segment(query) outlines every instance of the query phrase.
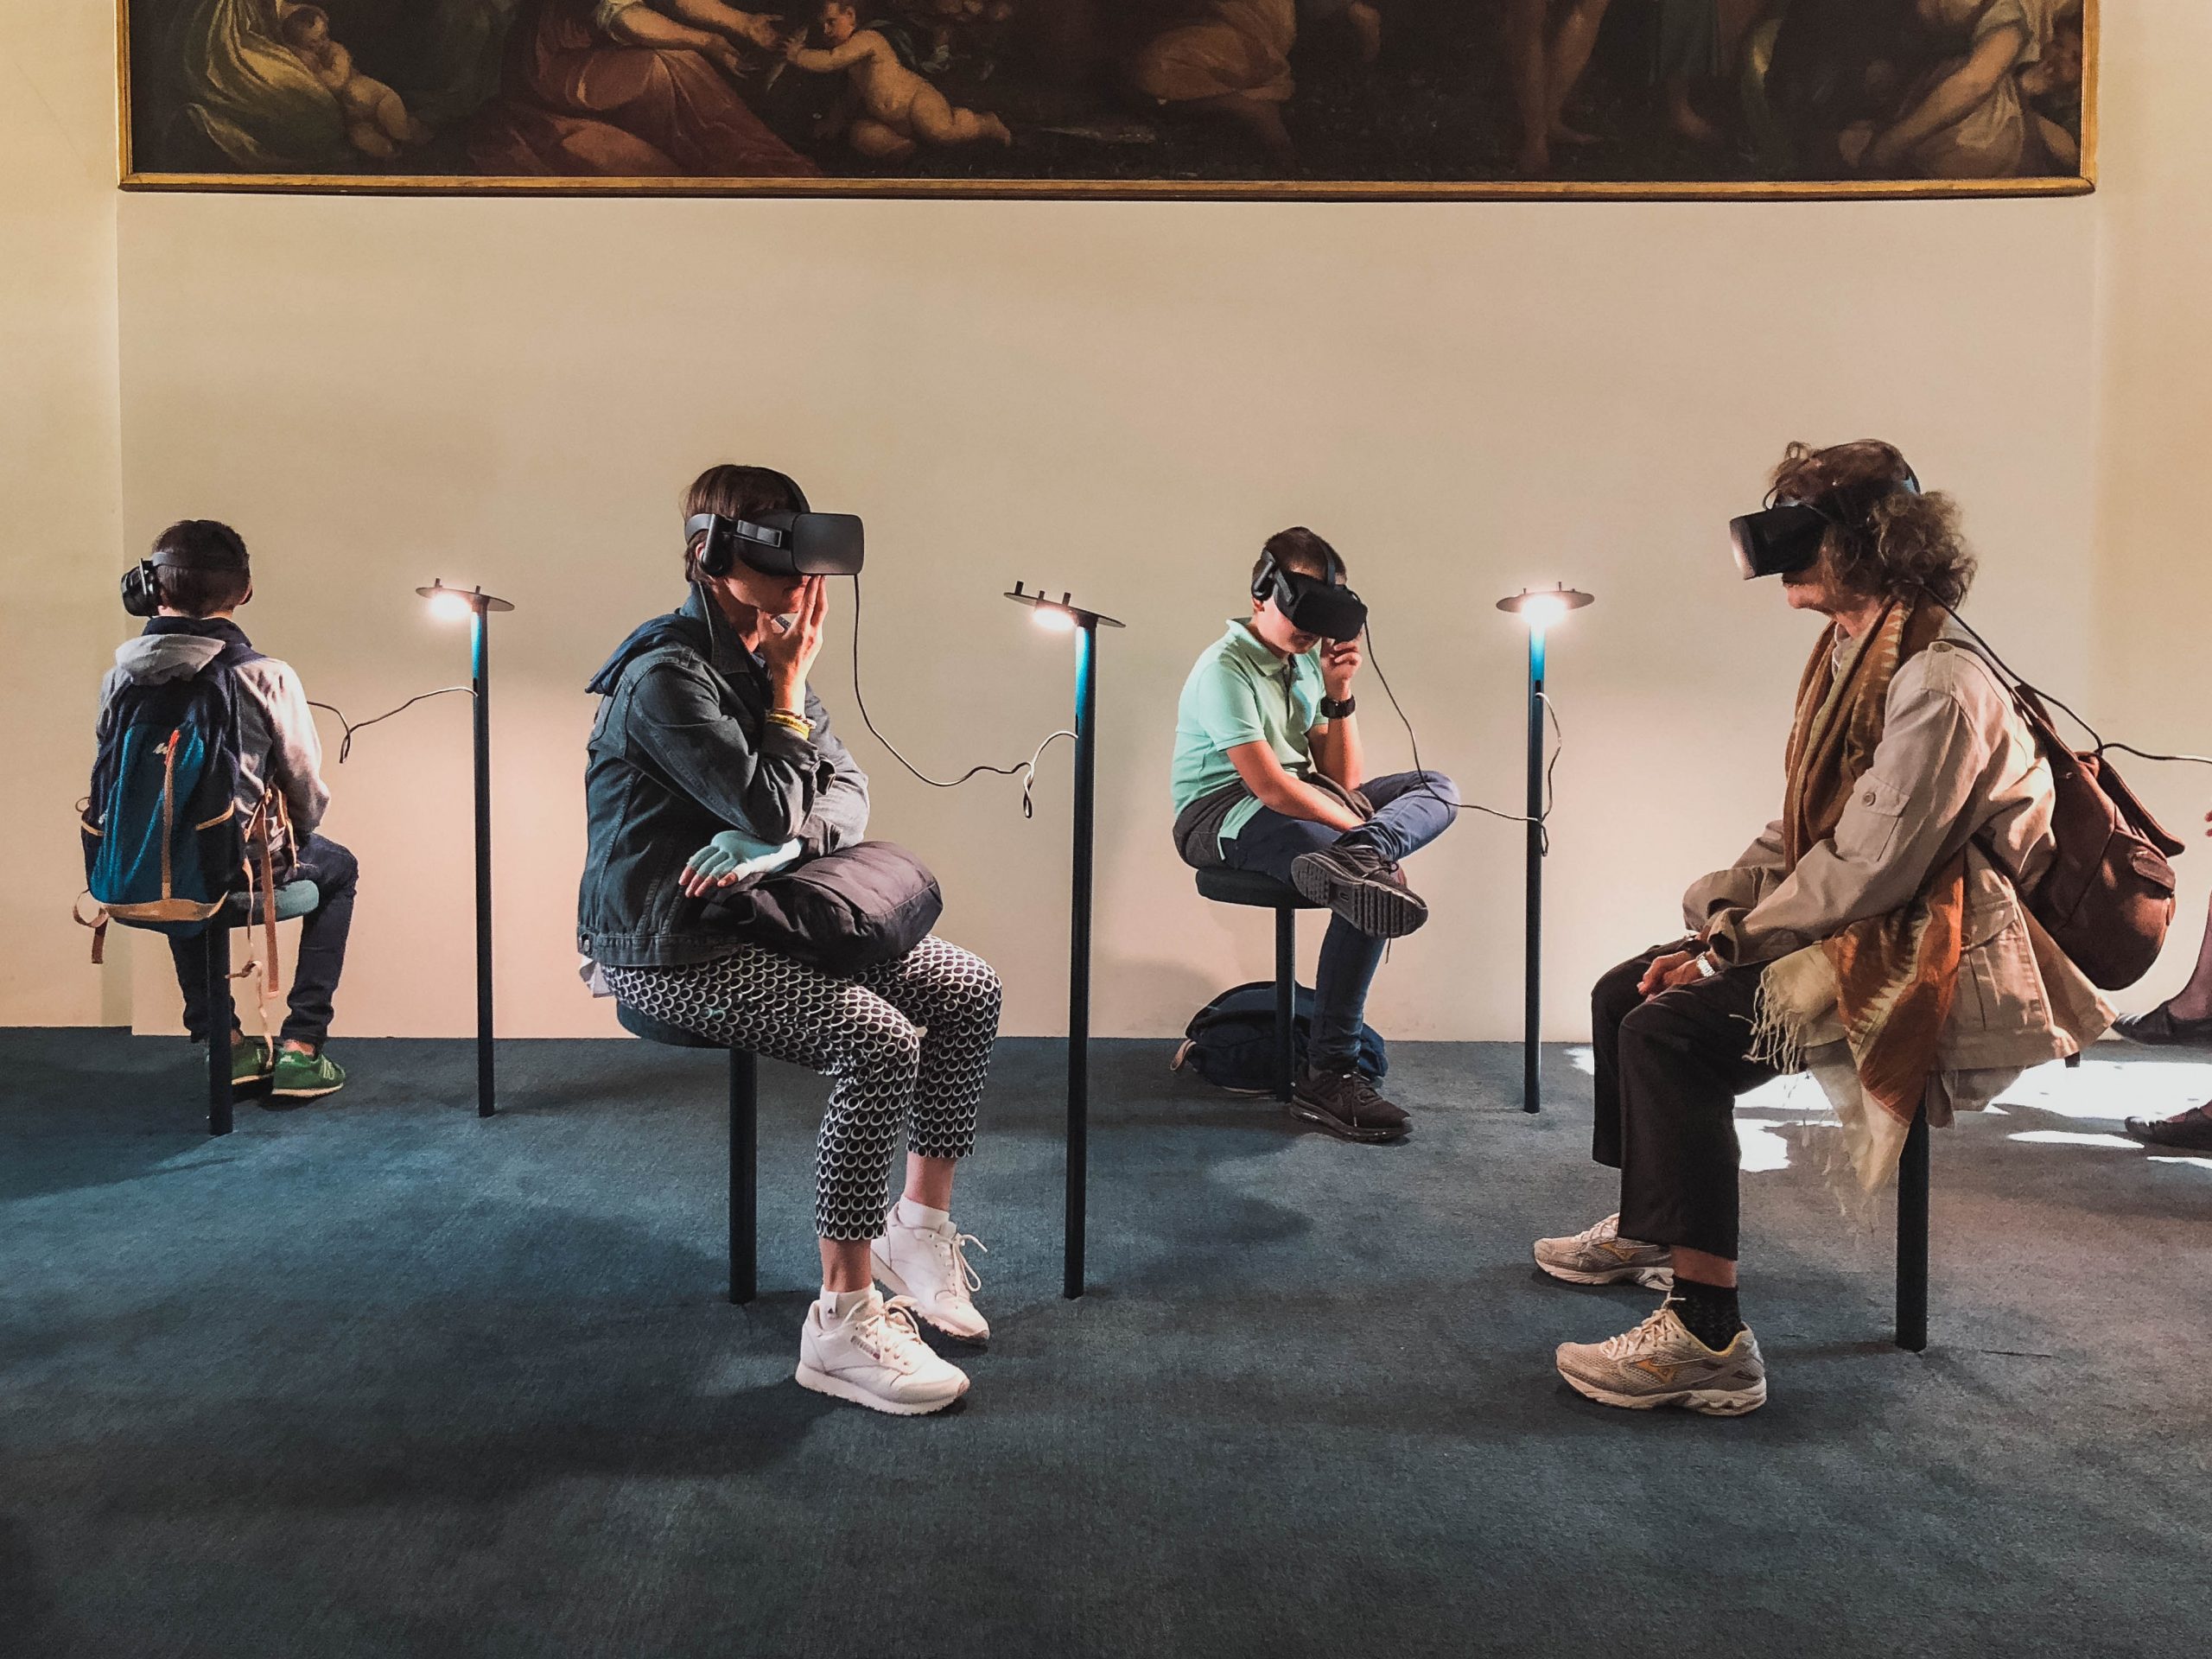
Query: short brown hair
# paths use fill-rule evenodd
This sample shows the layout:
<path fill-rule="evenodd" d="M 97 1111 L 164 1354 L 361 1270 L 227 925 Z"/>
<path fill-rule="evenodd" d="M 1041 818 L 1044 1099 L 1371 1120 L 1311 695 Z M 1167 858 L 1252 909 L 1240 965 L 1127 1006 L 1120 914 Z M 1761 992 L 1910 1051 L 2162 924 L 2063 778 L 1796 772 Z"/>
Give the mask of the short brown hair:
<path fill-rule="evenodd" d="M 156 537 L 149 556 L 158 561 L 165 556 L 178 563 L 157 563 L 156 583 L 162 605 L 197 619 L 236 608 L 251 595 L 251 582 L 247 549 L 238 533 L 226 524 L 213 520 L 185 520 L 171 524 Z"/>
<path fill-rule="evenodd" d="M 1913 474 L 1899 449 L 1884 441 L 1862 440 L 1817 449 L 1802 442 L 1791 442 L 1772 477 L 1776 499 L 1802 502 L 1832 516 L 1821 543 L 1834 579 L 1846 589 L 1873 598 L 1914 599 L 1927 592 L 1948 607 L 1963 602 L 1979 563 L 1962 538 L 1957 506 L 1948 495 L 1899 487 Z"/>
<path fill-rule="evenodd" d="M 725 463 L 711 467 L 698 476 L 683 493 L 683 513 L 686 521 L 703 512 L 737 519 L 772 512 L 801 510 L 803 497 L 793 480 L 771 468 Z M 694 576 L 693 561 L 701 537 L 686 537 L 685 570 L 687 579 Z"/>
<path fill-rule="evenodd" d="M 1344 561 L 1329 543 L 1306 527 L 1295 526 L 1276 533 L 1264 543 L 1262 554 L 1253 568 L 1253 581 L 1255 585 L 1270 558 L 1281 570 L 1326 581 L 1348 579 Z"/>

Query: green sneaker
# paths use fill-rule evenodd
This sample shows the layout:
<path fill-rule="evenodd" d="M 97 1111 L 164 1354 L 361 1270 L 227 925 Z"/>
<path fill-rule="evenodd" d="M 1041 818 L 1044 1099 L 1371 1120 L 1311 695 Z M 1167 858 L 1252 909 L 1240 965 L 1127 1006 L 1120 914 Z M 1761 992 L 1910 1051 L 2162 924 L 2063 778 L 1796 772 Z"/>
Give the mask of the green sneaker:
<path fill-rule="evenodd" d="M 315 1098 L 334 1093 L 343 1087 L 346 1078 L 344 1071 L 322 1053 L 306 1053 L 289 1048 L 280 1050 L 275 1060 L 270 1085 L 271 1096 L 296 1099 Z"/>
<path fill-rule="evenodd" d="M 268 1044 L 258 1039 L 234 1039 L 232 1049 L 232 1084 L 234 1089 L 261 1084 L 271 1076 L 272 1067 Z"/>

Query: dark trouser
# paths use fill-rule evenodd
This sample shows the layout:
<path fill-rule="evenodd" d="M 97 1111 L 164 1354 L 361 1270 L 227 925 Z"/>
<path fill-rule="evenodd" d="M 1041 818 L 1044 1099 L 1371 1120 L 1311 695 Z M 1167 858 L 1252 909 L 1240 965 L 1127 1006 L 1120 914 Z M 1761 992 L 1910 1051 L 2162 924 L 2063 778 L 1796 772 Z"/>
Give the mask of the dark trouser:
<path fill-rule="evenodd" d="M 342 846 L 316 835 L 300 844 L 292 880 L 313 880 L 321 893 L 321 904 L 302 918 L 286 1020 L 280 1036 L 319 1049 L 327 1036 L 334 996 L 342 971 L 358 878 L 358 863 L 353 855 Z M 172 938 L 169 942 L 184 1003 L 184 1022 L 195 1042 L 207 1039 L 208 1010 L 205 944 L 201 937 Z"/>
<path fill-rule="evenodd" d="M 1319 822 L 1289 817 L 1263 807 L 1221 849 L 1227 866 L 1288 881 L 1291 862 L 1306 853 L 1342 843 L 1368 845 L 1394 863 L 1438 838 L 1452 821 L 1459 799 L 1454 785 L 1440 772 L 1393 774 L 1365 783 L 1360 791 L 1376 809 L 1374 817 L 1358 830 L 1341 833 Z M 1315 982 L 1315 1005 L 1308 1049 L 1309 1064 L 1316 1070 L 1351 1071 L 1356 1064 L 1368 989 L 1384 954 L 1385 941 L 1371 938 L 1339 917 L 1332 919 L 1320 952 Z"/>
<path fill-rule="evenodd" d="M 1778 1075 L 1773 1069 L 1748 1059 L 1760 968 L 1733 969 L 1646 1000 L 1637 989 L 1644 969 L 1669 946 L 1654 950 L 1606 973 L 1592 992 L 1595 1072 L 1594 1160 L 1622 1172 L 1619 1231 L 1624 1238 L 1698 1250 L 1733 1261 L 1738 1255 L 1738 1143 L 1733 1117 L 1735 1096 Z"/>

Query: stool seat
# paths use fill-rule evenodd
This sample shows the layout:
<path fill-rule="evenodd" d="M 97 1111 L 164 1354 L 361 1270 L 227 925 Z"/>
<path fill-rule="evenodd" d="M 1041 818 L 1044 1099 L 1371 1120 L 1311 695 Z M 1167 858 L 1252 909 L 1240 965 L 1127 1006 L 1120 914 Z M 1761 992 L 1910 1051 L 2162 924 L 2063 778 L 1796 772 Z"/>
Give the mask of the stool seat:
<path fill-rule="evenodd" d="M 692 1048 L 724 1049 L 727 1046 L 666 1022 L 618 1001 L 615 1010 L 619 1023 L 634 1034 L 645 1039 L 670 1046 Z"/>
<path fill-rule="evenodd" d="M 275 918 L 279 921 L 296 918 L 315 911 L 321 904 L 320 889 L 313 880 L 301 879 L 283 885 L 275 892 Z M 264 919 L 264 910 L 257 906 L 249 913 L 248 895 L 242 893 L 230 895 L 220 915 L 226 925 L 234 927 L 260 925 Z"/>
<path fill-rule="evenodd" d="M 1305 898 L 1293 886 L 1258 873 L 1225 868 L 1198 868 L 1195 873 L 1197 888 L 1201 896 L 1212 901 L 1255 907 L 1311 910 L 1323 907 Z"/>

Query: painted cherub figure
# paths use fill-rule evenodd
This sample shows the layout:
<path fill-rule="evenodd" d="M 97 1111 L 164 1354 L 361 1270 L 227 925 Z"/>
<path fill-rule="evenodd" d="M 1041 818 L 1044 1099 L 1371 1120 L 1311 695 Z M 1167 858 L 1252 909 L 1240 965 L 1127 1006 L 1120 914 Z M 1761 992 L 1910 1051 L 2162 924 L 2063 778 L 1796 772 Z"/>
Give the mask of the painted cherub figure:
<path fill-rule="evenodd" d="M 424 144 L 433 136 L 429 128 L 409 112 L 398 94 L 389 86 L 355 71 L 350 52 L 330 37 L 327 14 L 316 5 L 299 5 L 288 8 L 278 19 L 277 30 L 286 47 L 339 101 L 349 142 L 358 151 L 374 159 L 387 160 L 397 156 L 403 146 Z"/>
<path fill-rule="evenodd" d="M 827 48 L 809 48 L 796 36 L 785 44 L 789 63 L 810 73 L 847 73 L 861 107 L 847 125 L 846 140 L 855 153 L 874 161 L 904 161 L 923 146 L 948 147 L 988 141 L 1010 146 L 1013 134 L 998 116 L 957 107 L 906 61 L 883 32 L 861 27 L 854 0 L 823 0 L 817 21 Z"/>

